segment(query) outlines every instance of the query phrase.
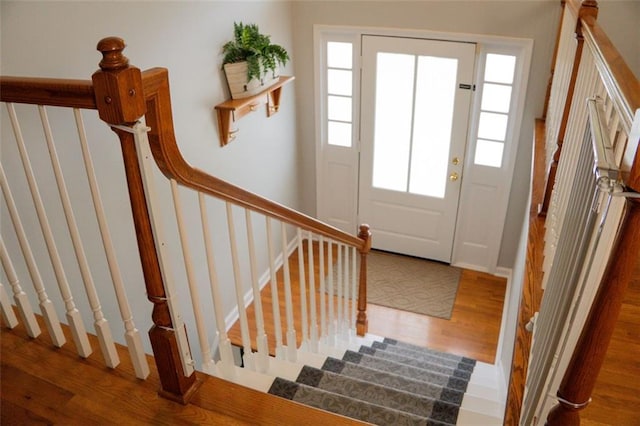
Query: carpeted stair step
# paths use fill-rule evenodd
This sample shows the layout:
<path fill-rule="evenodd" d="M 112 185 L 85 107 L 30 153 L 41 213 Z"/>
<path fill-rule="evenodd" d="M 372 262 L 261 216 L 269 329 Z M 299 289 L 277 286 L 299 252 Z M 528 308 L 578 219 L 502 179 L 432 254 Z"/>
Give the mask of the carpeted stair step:
<path fill-rule="evenodd" d="M 393 425 L 401 426 L 405 425 L 436 426 L 448 426 L 452 424 L 434 420 L 359 400 L 284 379 L 276 378 L 269 390 L 270 394 L 282 397 L 303 404 L 367 422 L 380 425 Z"/>
<path fill-rule="evenodd" d="M 459 410 L 459 406 L 449 402 L 422 396 L 341 375 L 331 372 L 305 366 L 296 380 L 299 383 L 373 404 L 378 405 L 438 421 L 455 424 Z"/>
<path fill-rule="evenodd" d="M 472 372 L 467 369 L 469 368 L 458 369 L 457 365 L 451 366 L 444 363 L 437 359 L 425 360 L 415 358 L 401 354 L 386 351 L 378 350 L 365 346 L 361 346 L 358 353 L 360 353 L 383 359 L 426 370 L 461 378 L 469 381 Z"/>
<path fill-rule="evenodd" d="M 321 369 L 356 379 L 368 382 L 430 398 L 446 401 L 457 405 L 461 405 L 464 395 L 464 391 L 456 390 L 444 386 L 426 382 L 407 377 L 400 376 L 392 372 L 388 372 L 377 370 L 334 358 L 328 357 Z"/>
<path fill-rule="evenodd" d="M 376 357 L 358 352 L 346 351 L 342 360 L 374 369 L 393 373 L 402 376 L 436 384 L 437 385 L 444 386 L 465 392 L 469 380 L 467 372 L 454 371 L 454 375 L 450 375 L 442 372 L 432 371 Z M 458 377 L 455 375 L 462 375 L 466 377 Z"/>
<path fill-rule="evenodd" d="M 449 366 L 458 369 L 472 372 L 476 364 L 475 360 L 454 355 L 444 353 L 433 350 L 428 350 L 418 351 L 404 347 L 380 342 L 371 342 L 373 343 L 369 346 L 377 351 L 383 351 L 408 356 L 417 359 Z"/>
<path fill-rule="evenodd" d="M 453 354 L 451 354 L 419 346 L 389 338 L 384 338 L 382 342 L 374 342 L 371 347 L 378 348 L 378 347 L 383 348 L 378 345 L 388 345 L 385 347 L 393 346 L 397 348 L 402 348 L 422 353 L 431 354 L 444 358 L 452 359 L 461 362 L 475 365 L 476 361 L 473 359 Z"/>

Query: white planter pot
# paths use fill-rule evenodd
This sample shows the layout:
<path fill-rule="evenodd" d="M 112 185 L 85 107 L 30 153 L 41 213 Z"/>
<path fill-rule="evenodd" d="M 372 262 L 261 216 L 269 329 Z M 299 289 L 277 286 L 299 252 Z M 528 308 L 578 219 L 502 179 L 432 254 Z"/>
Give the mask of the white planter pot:
<path fill-rule="evenodd" d="M 231 94 L 233 99 L 239 99 L 249 97 L 257 94 L 267 89 L 278 82 L 279 77 L 271 78 L 271 73 L 269 73 L 261 80 L 255 79 L 255 78 L 248 82 L 247 81 L 247 62 L 239 62 L 237 63 L 224 64 L 224 69 Z"/>

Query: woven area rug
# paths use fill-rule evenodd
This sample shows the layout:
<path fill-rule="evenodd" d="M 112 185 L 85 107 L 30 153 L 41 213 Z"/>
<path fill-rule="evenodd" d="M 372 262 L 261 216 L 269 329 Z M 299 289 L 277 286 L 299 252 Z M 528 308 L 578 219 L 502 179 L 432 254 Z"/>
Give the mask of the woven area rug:
<path fill-rule="evenodd" d="M 450 320 L 461 274 L 461 269 L 437 262 L 406 256 L 372 250 L 368 256 L 367 291 L 367 299 L 369 303 Z"/>

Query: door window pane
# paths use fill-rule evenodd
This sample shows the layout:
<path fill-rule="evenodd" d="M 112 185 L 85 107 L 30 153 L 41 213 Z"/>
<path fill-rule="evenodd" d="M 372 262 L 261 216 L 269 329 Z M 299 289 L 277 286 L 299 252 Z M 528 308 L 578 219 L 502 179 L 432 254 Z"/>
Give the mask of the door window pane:
<path fill-rule="evenodd" d="M 352 96 L 352 71 L 345 70 L 329 69 L 327 75 L 327 90 L 329 94 L 341 95 L 348 96 Z"/>
<path fill-rule="evenodd" d="M 481 109 L 485 111 L 508 113 L 509 111 L 511 96 L 511 86 L 485 83 L 483 87 Z"/>
<path fill-rule="evenodd" d="M 328 67 L 333 68 L 339 68 L 352 69 L 352 43 L 340 42 L 327 42 L 327 63 Z"/>
<path fill-rule="evenodd" d="M 416 84 L 413 139 L 412 144 L 409 192 L 422 195 L 444 198 L 447 181 L 448 159 L 450 149 L 458 59 L 421 56 L 418 59 L 418 66 Z"/>
<path fill-rule="evenodd" d="M 474 162 L 477 165 L 481 165 L 493 167 L 501 167 L 504 145 L 504 143 L 484 140 L 477 140 Z"/>
<path fill-rule="evenodd" d="M 340 121 L 351 122 L 352 114 L 352 101 L 350 97 L 328 96 L 328 120 L 336 120 Z"/>
<path fill-rule="evenodd" d="M 331 145 L 346 147 L 351 147 L 352 134 L 351 130 L 352 128 L 351 123 L 345 123 L 332 121 L 328 121 L 328 143 Z"/>
<path fill-rule="evenodd" d="M 379 52 L 377 56 L 376 77 L 376 88 L 374 138 L 373 180 L 372 185 L 378 188 L 401 191 L 407 191 L 407 186 L 411 136 L 413 93 L 415 59 L 413 55 Z"/>
<path fill-rule="evenodd" d="M 508 116 L 505 114 L 500 114 L 485 112 L 481 112 L 480 116 L 478 134 L 478 138 L 490 139 L 498 141 L 504 141 L 506 134 Z"/>
<path fill-rule="evenodd" d="M 513 84 L 513 79 L 515 67 L 515 56 L 511 55 L 493 54 L 487 54 L 485 68 L 485 75 L 484 80 L 486 81 L 509 84 Z"/>

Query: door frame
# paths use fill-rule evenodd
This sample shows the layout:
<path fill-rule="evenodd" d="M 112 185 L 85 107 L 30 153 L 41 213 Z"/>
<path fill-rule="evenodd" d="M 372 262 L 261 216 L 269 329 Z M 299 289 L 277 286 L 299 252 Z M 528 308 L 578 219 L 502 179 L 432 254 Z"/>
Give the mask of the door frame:
<path fill-rule="evenodd" d="M 464 258 L 459 249 L 465 240 L 465 235 L 460 231 L 460 224 L 467 219 L 462 201 L 469 190 L 466 179 L 462 180 L 460 210 L 456 230 L 454 234 L 452 264 L 475 270 L 506 275 L 509 271 L 497 266 L 500 251 L 519 139 L 533 45 L 533 40 L 529 39 L 475 34 L 437 32 L 424 30 L 408 30 L 368 27 L 314 25 L 314 63 L 316 108 L 315 112 L 316 146 L 316 193 L 317 217 L 349 232 L 357 232 L 358 220 L 357 212 L 360 138 L 359 124 L 360 84 L 360 52 L 362 35 L 419 38 L 447 41 L 469 42 L 478 44 L 476 64 L 480 63 L 478 58 L 489 53 L 507 53 L 517 57 L 516 77 L 517 85 L 512 95 L 514 108 L 513 117 L 509 124 L 509 137 L 512 143 L 505 145 L 502 171 L 501 204 L 495 216 L 495 222 L 491 234 L 492 243 L 483 265 Z M 326 92 L 326 82 L 322 71 L 326 68 L 325 59 L 325 45 L 327 41 L 345 41 L 353 43 L 354 106 L 353 142 L 351 148 L 328 146 L 326 142 L 326 102 L 319 102 Z M 340 186 L 351 190 L 352 194 L 336 194 L 334 185 L 330 188 L 325 179 L 333 173 L 325 167 L 327 163 L 336 160 L 341 163 L 341 179 L 348 179 Z M 478 113 L 479 97 L 474 95 L 465 158 L 472 159 L 475 152 L 475 137 L 471 137 L 475 129 L 473 122 Z M 343 203 L 338 209 L 328 205 L 327 200 L 338 199 Z M 463 171 L 467 176 L 470 172 L 470 161 L 465 161 Z M 476 65 L 476 82 L 481 71 L 481 67 Z"/>

